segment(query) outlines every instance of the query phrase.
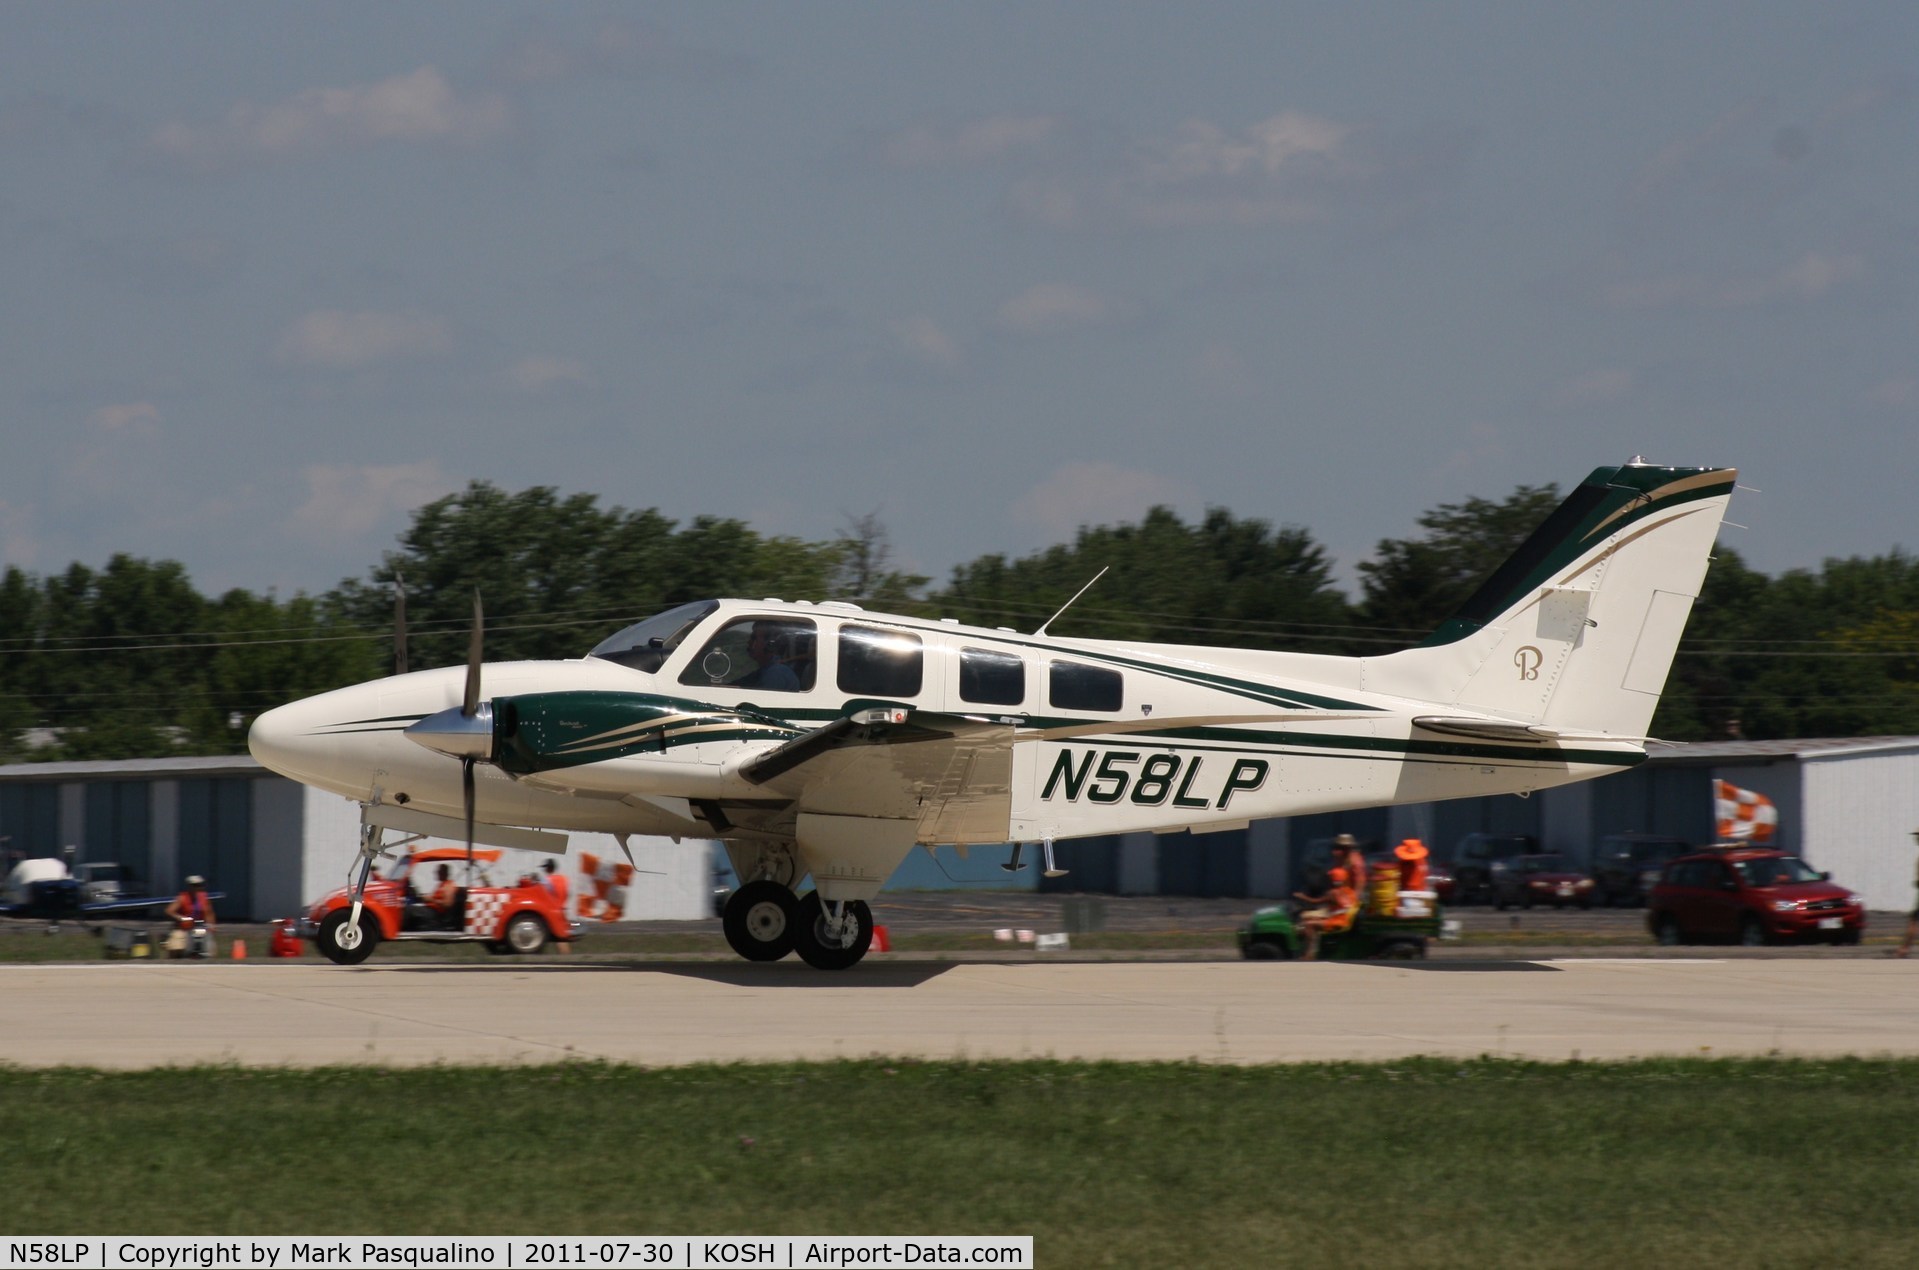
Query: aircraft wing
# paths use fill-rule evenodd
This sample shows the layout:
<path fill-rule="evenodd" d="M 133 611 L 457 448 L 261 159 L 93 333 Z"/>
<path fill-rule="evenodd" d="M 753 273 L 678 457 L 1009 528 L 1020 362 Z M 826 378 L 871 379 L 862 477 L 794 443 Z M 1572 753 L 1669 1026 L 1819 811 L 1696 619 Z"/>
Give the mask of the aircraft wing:
<path fill-rule="evenodd" d="M 115 913 L 130 912 L 162 907 L 172 903 L 176 896 L 129 897 L 106 901 L 96 901 L 82 902 L 79 907 L 82 914 L 88 916 L 97 916 Z M 207 892 L 207 897 L 211 902 L 226 898 L 224 892 Z"/>
<path fill-rule="evenodd" d="M 60 893 L 49 894 L 43 893 L 23 900 L 0 905 L 0 918 L 48 921 L 80 921 L 104 918 L 115 914 L 137 912 L 162 908 L 177 898 L 172 895 L 132 897 L 103 901 L 78 901 Z M 225 899 L 225 892 L 208 892 L 208 898 L 212 900 Z"/>
<path fill-rule="evenodd" d="M 917 840 L 929 843 L 1003 841 L 1011 811 L 1012 750 L 1017 726 L 1010 721 L 894 709 L 864 711 L 822 726 L 748 760 L 739 768 L 741 777 L 773 794 L 789 798 L 799 812 L 918 822 Z"/>

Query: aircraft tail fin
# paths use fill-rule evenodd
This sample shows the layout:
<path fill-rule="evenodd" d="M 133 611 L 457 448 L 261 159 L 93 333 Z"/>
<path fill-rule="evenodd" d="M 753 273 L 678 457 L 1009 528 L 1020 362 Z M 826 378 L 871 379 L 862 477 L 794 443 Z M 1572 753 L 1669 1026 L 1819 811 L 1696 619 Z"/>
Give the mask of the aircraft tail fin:
<path fill-rule="evenodd" d="M 1594 471 L 1446 623 L 1417 648 L 1368 661 L 1367 686 L 1531 726 L 1542 741 L 1557 732 L 1638 740 L 1647 732 L 1738 475 L 1734 469 L 1663 467 L 1634 462 Z"/>

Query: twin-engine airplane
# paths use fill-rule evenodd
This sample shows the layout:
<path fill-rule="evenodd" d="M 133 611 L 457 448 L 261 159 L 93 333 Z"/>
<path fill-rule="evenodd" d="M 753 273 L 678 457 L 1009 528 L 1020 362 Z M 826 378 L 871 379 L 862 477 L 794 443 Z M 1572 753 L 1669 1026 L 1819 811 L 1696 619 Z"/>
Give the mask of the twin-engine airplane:
<path fill-rule="evenodd" d="M 269 769 L 360 802 L 369 864 L 385 829 L 563 851 L 562 830 L 719 838 L 742 882 L 723 912 L 727 940 L 743 958 L 773 961 L 795 950 L 812 966 L 836 970 L 859 962 L 873 937 L 869 903 L 913 846 L 1008 844 L 1040 843 L 1050 871 L 1055 839 L 1130 832 L 1234 829 L 1260 818 L 1546 788 L 1615 772 L 1643 761 L 1649 725 L 1735 482 L 1733 469 L 1659 467 L 1639 461 L 1593 472 L 1455 615 L 1417 648 L 1365 658 L 1066 638 L 873 613 L 845 603 L 715 600 L 685 604 L 621 630 L 578 660 L 480 665 L 478 606 L 470 666 L 404 674 L 316 696 L 267 712 L 251 728 L 250 750 Z M 338 962 L 363 960 L 378 934 L 357 912 L 321 950 Z"/>

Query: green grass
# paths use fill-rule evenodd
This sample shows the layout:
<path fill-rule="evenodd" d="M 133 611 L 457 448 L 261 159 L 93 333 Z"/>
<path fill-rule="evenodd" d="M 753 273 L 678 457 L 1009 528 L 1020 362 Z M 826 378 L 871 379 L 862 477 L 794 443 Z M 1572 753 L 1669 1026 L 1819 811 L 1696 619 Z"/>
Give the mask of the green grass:
<path fill-rule="evenodd" d="M 1486 1059 L 1271 1067 L 883 1061 L 662 1069 L 587 1064 L 513 1069 L 169 1069 L 128 1073 L 0 1068 L 0 1227 L 11 1233 L 294 1234 L 298 1233 L 1031 1234 L 1046 1266 L 1880 1266 L 1911 1265 L 1919 1219 L 1919 1060 L 1668 1060 L 1613 1064 L 1542 1064 Z"/>

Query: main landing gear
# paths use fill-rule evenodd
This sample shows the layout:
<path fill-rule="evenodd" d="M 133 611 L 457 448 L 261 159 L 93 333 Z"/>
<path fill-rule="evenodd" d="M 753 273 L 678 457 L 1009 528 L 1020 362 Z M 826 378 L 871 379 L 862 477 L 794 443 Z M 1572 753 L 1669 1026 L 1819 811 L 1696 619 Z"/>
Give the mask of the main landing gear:
<path fill-rule="evenodd" d="M 743 884 L 727 901 L 722 916 L 724 933 L 732 949 L 746 960 L 771 962 L 796 950 L 806 963 L 818 969 L 839 970 L 857 964 L 869 950 L 874 932 L 870 907 L 863 901 L 823 901 L 816 890 L 798 898 L 788 887 L 766 879 Z"/>

